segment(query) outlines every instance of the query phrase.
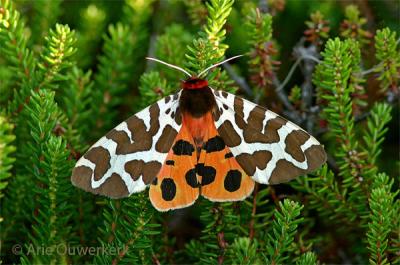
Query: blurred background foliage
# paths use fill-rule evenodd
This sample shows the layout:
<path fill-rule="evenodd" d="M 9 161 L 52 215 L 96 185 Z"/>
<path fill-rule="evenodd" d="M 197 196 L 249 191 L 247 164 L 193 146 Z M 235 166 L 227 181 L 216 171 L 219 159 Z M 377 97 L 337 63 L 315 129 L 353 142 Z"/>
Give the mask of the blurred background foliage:
<path fill-rule="evenodd" d="M 170 0 L 82 1 L 52 0 L 18 1 L 0 0 L 0 234 L 1 262 L 29 264 L 271 264 L 377 264 L 400 263 L 399 141 L 400 5 L 398 1 L 237 0 L 187 1 Z M 99 137 L 137 111 L 178 89 L 182 74 L 145 59 L 149 55 L 183 67 L 195 73 L 222 59 L 239 54 L 246 55 L 210 73 L 208 77 L 213 87 L 234 92 L 265 106 L 299 124 L 321 140 L 329 154 L 328 163 L 315 173 L 286 184 L 274 186 L 258 185 L 253 195 L 241 203 L 213 203 L 201 199 L 192 207 L 167 213 L 157 213 L 148 202 L 147 191 L 122 200 L 111 200 L 83 192 L 71 186 L 69 179 L 73 164 Z M 100 247 L 107 250 L 117 249 L 117 253 L 77 254 L 52 252 L 47 255 L 35 252 L 31 247 Z M 16 243 L 23 249 L 13 253 Z"/>

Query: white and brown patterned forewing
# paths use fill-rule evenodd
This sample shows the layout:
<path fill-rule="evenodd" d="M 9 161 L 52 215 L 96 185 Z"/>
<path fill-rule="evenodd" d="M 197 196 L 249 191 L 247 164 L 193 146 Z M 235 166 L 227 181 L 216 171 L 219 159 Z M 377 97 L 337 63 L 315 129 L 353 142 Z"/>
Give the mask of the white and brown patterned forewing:
<path fill-rule="evenodd" d="M 321 144 L 313 137 L 298 126 L 286 120 L 275 113 L 244 99 L 224 91 L 214 91 L 218 108 L 214 113 L 214 119 L 218 132 L 230 149 L 236 160 L 249 176 L 259 183 L 270 184 L 275 184 L 288 181 L 300 175 L 305 174 L 314 170 L 321 166 L 326 160 L 326 154 Z"/>
<path fill-rule="evenodd" d="M 162 99 L 139 112 L 120 124 L 108 133 L 92 146 L 84 156 L 80 158 L 75 167 L 72 174 L 71 180 L 74 185 L 92 193 L 99 194 L 114 198 L 126 197 L 135 192 L 139 192 L 145 189 L 157 175 L 181 127 L 181 116 L 179 112 L 179 93 L 175 94 Z"/>

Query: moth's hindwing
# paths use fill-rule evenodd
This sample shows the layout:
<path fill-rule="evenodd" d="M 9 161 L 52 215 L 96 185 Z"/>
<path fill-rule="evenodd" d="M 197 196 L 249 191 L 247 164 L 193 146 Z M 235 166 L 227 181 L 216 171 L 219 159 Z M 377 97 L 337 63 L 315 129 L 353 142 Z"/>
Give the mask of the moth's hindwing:
<path fill-rule="evenodd" d="M 181 127 L 181 116 L 179 112 L 179 93 L 178 93 L 162 99 L 139 112 L 120 124 L 108 133 L 92 146 L 84 156 L 79 159 L 73 171 L 71 179 L 72 183 L 76 186 L 90 192 L 107 196 L 113 198 L 119 198 L 129 196 L 130 194 L 144 190 L 148 184 L 152 182 L 159 172 L 176 137 Z"/>
<path fill-rule="evenodd" d="M 219 136 L 214 123 L 212 121 L 208 124 L 207 137 L 200 154 L 199 162 L 197 166 L 197 170 L 201 184 L 201 195 L 206 198 L 212 201 L 236 201 L 245 199 L 246 197 L 250 195 L 254 188 L 254 182 L 236 161 L 228 147 L 225 143 L 223 139 Z"/>
<path fill-rule="evenodd" d="M 313 137 L 298 126 L 288 121 L 276 114 L 262 107 L 244 99 L 224 91 L 219 91 L 213 90 L 216 100 L 218 109 L 214 113 L 214 119 L 219 134 L 223 139 L 231 151 L 236 160 L 246 173 L 259 183 L 270 184 L 275 184 L 285 182 L 314 170 L 321 166 L 326 160 L 326 154 L 321 144 Z"/>
<path fill-rule="evenodd" d="M 175 140 L 157 177 L 152 183 L 149 190 L 149 195 L 151 202 L 156 209 L 160 211 L 166 211 L 186 207 L 192 205 L 199 196 L 199 182 L 196 173 L 195 167 L 197 160 L 195 145 L 186 125 L 184 122 Z"/>

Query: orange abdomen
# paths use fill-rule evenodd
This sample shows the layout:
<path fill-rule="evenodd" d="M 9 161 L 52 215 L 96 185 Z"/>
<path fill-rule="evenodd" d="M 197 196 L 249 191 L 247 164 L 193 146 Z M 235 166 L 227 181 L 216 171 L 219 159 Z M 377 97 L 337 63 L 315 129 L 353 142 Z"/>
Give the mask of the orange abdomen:
<path fill-rule="evenodd" d="M 211 112 L 209 112 L 204 115 L 198 118 L 193 117 L 193 116 L 188 113 L 183 113 L 183 122 L 184 124 L 188 129 L 190 133 L 193 138 L 195 145 L 196 143 L 197 150 L 201 149 L 205 139 L 207 139 L 208 133 L 211 125 L 215 127 L 213 119 Z M 198 154 L 199 156 L 199 151 Z"/>

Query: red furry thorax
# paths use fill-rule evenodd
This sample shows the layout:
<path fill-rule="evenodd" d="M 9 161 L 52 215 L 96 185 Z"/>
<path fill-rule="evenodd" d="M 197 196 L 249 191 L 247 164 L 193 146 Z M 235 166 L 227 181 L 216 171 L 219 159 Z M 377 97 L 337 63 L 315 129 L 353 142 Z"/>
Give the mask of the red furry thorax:
<path fill-rule="evenodd" d="M 194 89 L 200 89 L 204 88 L 208 86 L 208 81 L 204 79 L 202 79 L 195 77 L 191 77 L 187 79 L 186 80 L 181 82 L 181 85 L 182 89 L 187 89 L 189 90 Z"/>

